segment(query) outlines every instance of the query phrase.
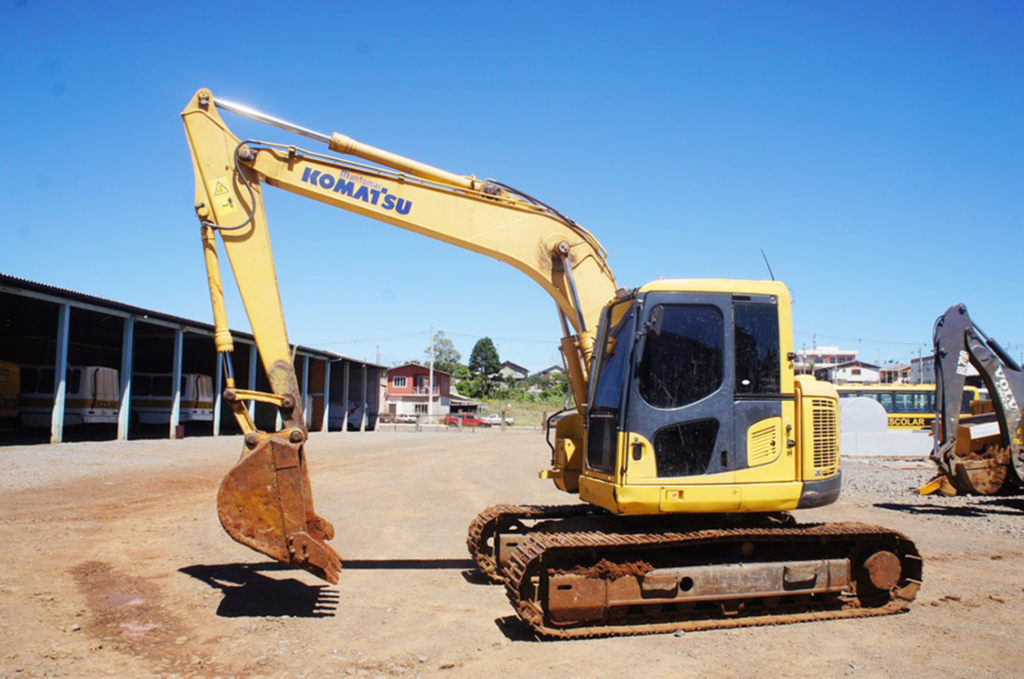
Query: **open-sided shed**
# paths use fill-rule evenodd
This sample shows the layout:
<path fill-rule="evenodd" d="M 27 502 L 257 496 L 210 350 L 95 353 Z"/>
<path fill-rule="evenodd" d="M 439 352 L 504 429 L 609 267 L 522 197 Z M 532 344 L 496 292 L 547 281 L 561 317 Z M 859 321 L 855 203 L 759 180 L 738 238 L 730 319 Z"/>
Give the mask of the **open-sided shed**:
<path fill-rule="evenodd" d="M 0 443 L 92 439 L 221 434 L 239 431 L 233 417 L 222 405 L 223 355 L 215 352 L 213 325 L 0 273 L 0 362 L 17 367 L 20 377 L 19 415 L 0 428 Z M 315 430 L 372 430 L 377 420 L 381 366 L 312 347 L 298 346 L 295 351 L 296 372 L 301 386 L 307 426 Z M 236 347 L 231 359 L 237 388 L 269 390 L 252 334 L 231 331 Z M 259 428 L 273 431 L 278 425 L 272 405 L 248 403 Z M 167 385 L 157 394 L 155 384 Z M 24 416 L 33 408 L 33 418 Z"/>

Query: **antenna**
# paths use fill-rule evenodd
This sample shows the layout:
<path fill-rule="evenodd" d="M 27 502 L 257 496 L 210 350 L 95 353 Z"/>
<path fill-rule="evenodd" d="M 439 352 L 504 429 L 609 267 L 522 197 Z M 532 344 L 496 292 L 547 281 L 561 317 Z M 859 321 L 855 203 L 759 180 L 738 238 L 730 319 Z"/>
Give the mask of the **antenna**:
<path fill-rule="evenodd" d="M 766 266 L 767 267 L 772 281 L 776 281 L 773 273 L 769 262 L 765 253 L 764 249 L 761 249 L 761 253 L 765 262 Z"/>

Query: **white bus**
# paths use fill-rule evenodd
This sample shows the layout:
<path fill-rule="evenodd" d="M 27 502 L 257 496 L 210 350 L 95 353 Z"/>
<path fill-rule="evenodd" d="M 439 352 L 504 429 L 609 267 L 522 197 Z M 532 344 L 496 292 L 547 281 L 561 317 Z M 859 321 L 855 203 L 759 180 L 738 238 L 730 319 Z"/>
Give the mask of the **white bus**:
<path fill-rule="evenodd" d="M 0 360 L 0 427 L 9 427 L 15 425 L 18 419 L 19 413 L 20 369 L 18 364 L 8 361 Z"/>
<path fill-rule="evenodd" d="M 131 410 L 139 424 L 169 424 L 173 402 L 172 383 L 173 375 L 169 373 L 134 373 L 132 377 L 131 398 Z M 213 380 L 210 375 L 188 373 L 181 375 L 179 419 L 179 423 L 194 422 L 213 422 Z"/>
<path fill-rule="evenodd" d="M 66 374 L 64 417 L 64 426 L 117 423 L 119 408 L 119 375 L 116 369 L 97 366 L 68 366 Z M 54 401 L 54 366 L 21 366 L 19 403 L 21 423 L 26 427 L 51 427 Z"/>
<path fill-rule="evenodd" d="M 363 417 L 363 405 L 361 402 L 349 401 L 349 412 L 346 418 L 342 412 L 342 403 L 338 402 L 331 402 L 330 407 L 328 425 L 329 431 L 341 431 L 343 419 L 346 423 L 346 430 L 351 431 L 358 431 Z M 366 430 L 373 430 L 374 426 L 374 422 L 368 420 Z"/>

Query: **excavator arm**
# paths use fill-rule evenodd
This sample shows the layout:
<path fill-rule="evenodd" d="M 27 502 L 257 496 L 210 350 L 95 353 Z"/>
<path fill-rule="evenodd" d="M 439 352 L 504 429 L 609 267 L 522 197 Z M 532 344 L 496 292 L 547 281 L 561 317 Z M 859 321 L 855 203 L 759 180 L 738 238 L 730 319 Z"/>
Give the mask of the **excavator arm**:
<path fill-rule="evenodd" d="M 199 90 L 182 113 L 192 156 L 196 182 L 196 212 L 199 217 L 216 328 L 216 351 L 227 353 L 233 350 L 225 308 L 216 241 L 219 232 L 247 313 L 272 393 L 266 394 L 236 389 L 227 359 L 226 396 L 246 437 L 244 454 L 223 482 L 217 502 L 223 527 L 235 540 L 278 560 L 304 568 L 336 583 L 341 559 L 326 542 L 333 536 L 333 527 L 314 512 L 303 445 L 307 437 L 294 367 L 292 361 L 262 198 L 262 186 L 269 185 L 498 259 L 524 272 L 554 298 L 563 330 L 562 348 L 570 378 L 570 387 L 580 416 L 584 413 L 594 338 L 602 310 L 618 293 L 602 247 L 588 231 L 549 207 L 502 184 L 454 174 L 357 142 L 341 134 L 324 135 L 213 97 L 209 90 Z M 330 151 L 365 160 L 370 164 L 266 142 L 239 139 L 227 127 L 217 109 L 227 110 L 325 143 Z M 278 406 L 284 429 L 271 433 L 258 431 L 242 402 L 257 399 Z"/>
<path fill-rule="evenodd" d="M 972 321 L 963 303 L 951 307 L 936 321 L 933 333 L 935 351 L 937 428 L 932 458 L 940 469 L 940 480 L 934 487 L 940 490 L 942 478 L 957 491 L 981 494 L 991 494 L 999 491 L 1007 481 L 1020 485 L 1024 477 L 1024 443 L 1021 405 L 1024 401 L 1024 371 L 996 341 L 988 336 Z M 969 364 L 978 371 L 992 398 L 989 411 L 971 419 L 969 428 L 962 425 L 961 416 L 965 382 Z M 993 430 L 990 435 L 976 437 L 982 445 L 973 445 L 972 428 L 987 434 L 986 427 Z M 993 424 L 999 427 L 996 435 Z"/>

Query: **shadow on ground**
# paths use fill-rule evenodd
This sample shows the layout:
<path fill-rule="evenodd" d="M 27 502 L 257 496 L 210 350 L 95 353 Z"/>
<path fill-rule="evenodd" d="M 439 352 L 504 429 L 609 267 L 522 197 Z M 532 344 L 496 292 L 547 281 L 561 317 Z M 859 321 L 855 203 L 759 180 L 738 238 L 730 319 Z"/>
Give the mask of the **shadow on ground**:
<path fill-rule="evenodd" d="M 511 641 L 539 642 L 543 640 L 530 627 L 516 616 L 510 615 L 495 620 L 495 624 L 504 636 Z"/>
<path fill-rule="evenodd" d="M 343 569 L 364 570 L 390 569 L 397 570 L 419 570 L 466 569 L 474 568 L 475 564 L 472 560 L 464 559 L 394 559 L 390 560 L 343 560 Z"/>
<path fill-rule="evenodd" d="M 953 506 L 935 503 L 923 504 L 889 503 L 877 503 L 873 506 L 878 508 L 918 515 L 933 515 L 951 517 L 982 517 L 995 514 L 996 515 L 1017 516 L 1024 513 L 1024 498 L 978 498 L 974 504 Z"/>
<path fill-rule="evenodd" d="M 266 576 L 262 572 L 293 570 L 287 565 L 275 563 L 258 564 L 236 563 L 217 565 L 193 565 L 179 570 L 223 592 L 223 597 L 216 614 L 223 617 L 333 617 L 338 604 L 338 594 L 325 585 L 308 585 L 294 579 L 278 579 Z"/>
<path fill-rule="evenodd" d="M 465 581 L 471 585 L 482 586 L 497 586 L 501 583 L 496 583 L 490 579 L 487 575 L 474 565 L 473 567 L 463 570 L 461 574 Z"/>

